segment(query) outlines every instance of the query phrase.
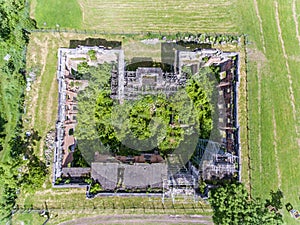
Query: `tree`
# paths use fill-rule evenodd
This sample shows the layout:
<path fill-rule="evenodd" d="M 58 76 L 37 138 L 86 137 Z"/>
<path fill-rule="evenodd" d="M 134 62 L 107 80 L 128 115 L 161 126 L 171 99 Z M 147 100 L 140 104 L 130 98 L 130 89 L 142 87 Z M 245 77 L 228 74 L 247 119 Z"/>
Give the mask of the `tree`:
<path fill-rule="evenodd" d="M 1 179 L 0 188 L 1 193 L 0 200 L 0 221 L 9 217 L 11 213 L 11 211 L 15 204 L 15 200 L 17 197 L 17 190 L 19 187 L 21 180 L 21 178 L 18 171 L 19 166 L 18 162 L 14 161 L 8 161 L 10 162 L 3 163 L 1 164 L 0 169 L 0 181 Z"/>
<path fill-rule="evenodd" d="M 78 148 L 78 145 L 77 145 L 73 154 L 73 158 L 72 167 L 87 167 L 90 165 L 87 162 L 85 156 L 84 158 L 81 152 Z M 87 157 L 88 159 L 90 158 L 88 157 Z"/>
<path fill-rule="evenodd" d="M 267 199 L 266 202 L 266 206 L 272 206 L 277 210 L 282 209 L 283 205 L 282 202 L 283 194 L 281 190 L 279 188 L 277 191 L 273 191 L 273 189 L 270 193 L 270 199 Z"/>
<path fill-rule="evenodd" d="M 199 73 L 192 75 L 190 79 L 187 82 L 186 88 L 185 88 L 188 95 L 192 101 L 196 112 L 200 128 L 200 137 L 205 139 L 209 137 L 211 131 L 213 126 L 212 120 L 213 108 L 213 92 L 215 83 L 214 79 L 208 79 L 211 74 L 211 70 L 209 68 L 205 68 L 201 70 L 200 69 Z"/>
<path fill-rule="evenodd" d="M 83 62 L 79 64 L 78 64 L 77 68 L 77 72 L 81 74 L 88 74 L 89 72 L 89 64 L 88 66 L 87 62 Z"/>
<path fill-rule="evenodd" d="M 258 224 L 266 224 L 270 225 L 279 224 L 283 224 L 282 217 L 280 213 L 276 212 L 270 212 L 266 207 L 266 201 L 262 201 L 261 199 L 250 199 L 249 195 L 243 184 L 239 183 L 234 183 L 230 184 L 227 184 L 211 190 L 209 201 L 214 211 L 213 220 L 215 224 L 224 225 L 228 225 L 243 224 L 247 225 Z"/>
<path fill-rule="evenodd" d="M 1 116 L 1 111 L 0 113 L 0 151 L 4 150 L 3 149 L 3 144 L 5 140 L 6 135 L 5 132 L 5 125 L 7 122 L 8 121 Z M 0 97 L 1 99 L 1 95 Z"/>
<path fill-rule="evenodd" d="M 97 59 L 96 55 L 96 51 L 94 50 L 89 50 L 88 52 L 88 56 L 89 56 L 91 60 L 96 60 Z"/>
<path fill-rule="evenodd" d="M 88 67 L 89 78 L 89 86 L 79 93 L 77 97 L 78 101 L 78 108 L 79 112 L 77 116 L 78 123 L 75 130 L 74 135 L 76 137 L 78 149 L 87 163 L 91 163 L 94 158 L 94 153 L 98 151 L 102 153 L 107 152 L 107 145 L 110 145 L 110 148 L 115 149 L 117 144 L 113 134 L 113 130 L 111 126 L 109 126 L 110 122 L 110 113 L 113 102 L 110 96 L 110 85 L 109 81 L 111 74 L 111 64 L 103 64 L 96 67 Z"/>
<path fill-rule="evenodd" d="M 89 86 L 78 95 L 78 102 L 79 114 L 77 115 L 78 123 L 75 131 L 75 135 L 78 141 L 84 143 L 88 142 L 96 145 L 80 150 L 85 158 L 92 158 L 95 151 L 106 151 L 108 146 L 110 151 L 115 153 L 126 152 L 130 154 L 134 153 L 133 149 L 146 150 L 151 150 L 158 147 L 161 153 L 165 155 L 172 152 L 180 146 L 187 145 L 184 140 L 194 140 L 196 132 L 200 137 L 205 138 L 209 136 L 212 126 L 212 107 L 211 100 L 213 84 L 207 77 L 210 75 L 208 70 L 203 70 L 199 74 L 191 75 L 186 87 L 180 90 L 172 96 L 168 97 L 163 92 L 156 95 L 142 95 L 137 100 L 133 101 L 126 100 L 121 104 L 110 98 L 111 91 L 110 86 L 111 69 L 113 65 L 106 64 L 96 67 L 83 66 L 78 66 L 78 70 L 89 75 Z M 83 67 L 85 71 L 81 71 Z M 192 139 L 188 137 L 192 135 Z M 89 156 L 84 156 L 84 153 Z"/>

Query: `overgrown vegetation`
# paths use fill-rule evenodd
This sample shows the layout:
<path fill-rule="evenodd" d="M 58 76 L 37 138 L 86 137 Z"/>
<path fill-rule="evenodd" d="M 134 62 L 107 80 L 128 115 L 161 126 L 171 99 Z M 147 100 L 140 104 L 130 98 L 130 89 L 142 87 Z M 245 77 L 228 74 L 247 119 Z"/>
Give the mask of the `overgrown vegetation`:
<path fill-rule="evenodd" d="M 25 5 L 25 1 L 22 0 L 2 1 L 0 3 L 0 68 L 0 151 L 1 161 L 0 172 L 0 189 L 1 193 L 0 204 L 0 221 L 7 219 L 10 215 L 11 211 L 15 204 L 15 200 L 20 189 L 32 190 L 43 182 L 45 173 L 45 166 L 33 153 L 31 147 L 35 142 L 34 135 L 26 139 L 22 133 L 21 114 L 23 111 L 23 94 L 25 83 L 25 58 L 26 48 L 29 38 L 28 33 L 25 29 L 31 29 L 35 27 L 35 22 L 29 18 L 28 11 Z M 22 156 L 26 156 L 29 160 L 24 160 Z"/>
<path fill-rule="evenodd" d="M 0 172 L 1 186 L 2 192 L 0 206 L 0 218 L 5 219 L 10 216 L 11 211 L 15 204 L 15 200 L 17 195 L 20 191 L 25 191 L 31 193 L 33 193 L 35 189 L 41 186 L 44 182 L 47 171 L 45 163 L 40 160 L 33 152 L 32 146 L 34 146 L 39 137 L 39 136 L 33 133 L 28 137 L 23 137 L 18 133 L 22 133 L 18 131 L 17 136 L 10 141 L 11 150 L 10 152 L 10 156 L 7 161 L 3 162 L 0 167 Z"/>
<path fill-rule="evenodd" d="M 96 55 L 96 51 L 94 50 L 89 50 L 88 52 L 88 56 L 89 56 L 91 60 L 96 60 L 97 59 Z"/>
<path fill-rule="evenodd" d="M 88 167 L 89 165 L 86 161 L 84 157 L 83 157 L 81 152 L 78 148 L 78 147 L 77 145 L 73 154 L 73 160 L 71 164 L 72 167 Z"/>
<path fill-rule="evenodd" d="M 115 154 L 130 155 L 138 154 L 131 146 L 139 146 L 139 150 L 150 150 L 156 148 L 164 155 L 170 153 L 180 146 L 187 136 L 195 134 L 202 138 L 208 138 L 212 127 L 212 114 L 213 108 L 211 102 L 213 83 L 208 77 L 213 74 L 209 68 L 204 69 L 197 74 L 190 77 L 185 88 L 182 89 L 172 96 L 168 97 L 163 93 L 157 93 L 157 95 L 141 95 L 139 99 L 132 101 L 126 100 L 121 104 L 110 98 L 110 82 L 111 65 L 107 64 L 97 67 L 89 67 L 83 63 L 78 67 L 79 73 L 90 80 L 88 87 L 78 95 L 78 104 L 79 108 L 78 123 L 75 135 L 78 139 L 80 150 L 85 159 L 92 160 L 94 152 L 100 150 L 101 153 L 110 152 Z M 127 142 L 126 146 L 121 143 Z"/>
<path fill-rule="evenodd" d="M 0 113 L 0 151 L 4 150 L 3 149 L 3 145 L 5 142 L 6 133 L 5 132 L 5 126 L 7 122 L 8 121 L 3 118 L 2 117 Z"/>
<path fill-rule="evenodd" d="M 101 191 L 103 190 L 101 186 L 98 182 L 92 182 L 90 186 L 90 191 L 89 189 L 90 194 L 96 194 Z"/>

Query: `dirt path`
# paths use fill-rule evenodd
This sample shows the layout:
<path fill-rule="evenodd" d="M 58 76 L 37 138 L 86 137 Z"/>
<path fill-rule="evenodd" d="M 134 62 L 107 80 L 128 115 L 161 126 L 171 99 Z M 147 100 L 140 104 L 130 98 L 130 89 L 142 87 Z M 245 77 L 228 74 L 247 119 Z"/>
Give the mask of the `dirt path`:
<path fill-rule="evenodd" d="M 50 110 L 47 110 L 47 112 L 45 116 L 45 121 L 44 121 L 46 125 L 46 132 L 48 132 L 53 126 L 53 120 L 52 116 L 53 116 L 52 112 L 52 108 L 55 107 L 54 101 L 57 101 L 58 97 L 58 96 L 55 95 L 55 91 L 57 84 L 56 80 L 56 76 L 54 74 L 53 78 L 47 98 L 47 108 Z M 43 156 L 44 139 L 41 140 L 40 149 L 40 157 L 44 157 Z M 52 48 L 55 48 L 54 44 L 52 44 Z"/>
<path fill-rule="evenodd" d="M 274 108 L 272 111 L 272 115 L 273 131 L 274 139 L 273 143 L 274 149 L 275 158 L 275 162 L 277 173 L 278 183 L 278 187 L 281 188 L 282 181 L 280 168 L 279 165 L 278 151 L 277 142 L 278 141 L 277 136 L 277 130 L 275 116 Z"/>
<path fill-rule="evenodd" d="M 47 130 L 50 128 L 47 126 L 53 126 L 53 124 L 51 124 L 53 120 L 52 117 L 53 116 L 51 112 L 53 111 L 51 110 L 54 106 L 54 101 L 57 101 L 58 97 L 59 96 L 55 96 L 55 91 L 57 86 L 56 75 L 56 71 L 55 73 L 52 80 L 50 88 L 47 99 L 47 105 L 50 110 L 47 112 L 50 112 L 46 114 L 46 118 Z M 53 42 L 52 44 L 52 48 L 55 48 L 55 46 Z"/>
<path fill-rule="evenodd" d="M 42 64 L 43 66 L 42 65 L 41 75 L 39 76 L 44 76 L 45 71 L 46 67 L 45 69 L 47 63 L 48 49 L 49 47 L 48 38 L 46 37 L 45 43 L 40 42 L 39 45 L 43 47 L 41 47 Z M 42 118 L 43 114 L 43 110 L 39 110 L 38 113 L 39 118 Z M 38 107 L 41 107 L 39 106 L 35 105 Z M 39 89 L 41 88 L 40 86 Z"/>
<path fill-rule="evenodd" d="M 44 76 L 48 53 L 49 42 L 48 41 L 48 37 L 46 37 L 44 41 L 38 40 L 39 39 L 34 39 L 35 43 L 40 46 L 40 64 L 42 65 L 41 72 L 38 78 L 38 83 L 37 81 L 36 86 L 32 93 L 33 97 L 31 104 L 30 111 L 31 116 L 32 114 L 31 121 L 31 127 L 34 127 L 35 124 L 36 108 L 41 106 L 38 105 L 39 91 L 41 87 L 41 81 L 43 76 Z M 39 154 L 42 159 L 43 156 L 43 145 L 44 147 L 43 138 L 41 141 L 39 152 L 41 154 Z M 37 112 L 39 117 L 41 117 L 42 110 L 38 110 Z"/>
<path fill-rule="evenodd" d="M 254 5 L 256 13 L 256 15 L 258 19 L 259 23 L 259 27 L 262 41 L 263 51 L 264 55 L 266 52 L 265 43 L 263 31 L 262 21 L 259 11 L 257 0 L 253 0 Z"/>
<path fill-rule="evenodd" d="M 60 225 L 89 225 L 110 224 L 148 224 L 183 224 L 214 225 L 210 216 L 194 215 L 128 215 L 124 215 L 120 215 L 100 216 L 77 219 L 61 223 Z"/>
<path fill-rule="evenodd" d="M 285 58 L 285 63 L 287 71 L 287 76 L 289 83 L 289 88 L 291 103 L 292 108 L 293 118 L 295 122 L 295 129 L 297 137 L 298 139 L 299 137 L 299 130 L 297 124 L 297 113 L 295 105 L 295 100 L 294 93 L 292 85 L 293 85 L 291 73 L 288 61 L 288 57 L 286 51 L 284 41 L 282 35 L 282 31 L 280 25 L 279 13 L 278 6 L 278 2 L 276 1 L 274 2 L 276 11 L 275 16 L 278 32 L 278 37 L 281 43 L 281 47 L 283 52 L 284 60 Z M 300 149 L 299 150 L 300 152 Z"/>
<path fill-rule="evenodd" d="M 37 1 L 35 0 L 31 0 L 30 3 L 30 16 L 31 18 L 35 18 L 35 9 L 37 5 Z"/>
<path fill-rule="evenodd" d="M 298 44 L 300 47 L 300 40 L 299 29 L 299 25 L 296 12 L 296 0 L 293 0 L 292 5 L 293 18 L 295 23 L 296 29 L 296 36 L 298 40 Z"/>

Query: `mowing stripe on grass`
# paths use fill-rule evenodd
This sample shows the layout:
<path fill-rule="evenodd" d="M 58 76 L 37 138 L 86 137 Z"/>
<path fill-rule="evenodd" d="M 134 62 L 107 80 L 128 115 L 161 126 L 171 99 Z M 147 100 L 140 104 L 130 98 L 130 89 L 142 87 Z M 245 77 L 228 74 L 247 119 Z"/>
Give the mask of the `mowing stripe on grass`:
<path fill-rule="evenodd" d="M 276 1 L 274 2 L 276 11 L 275 17 L 278 31 L 278 36 L 279 40 L 280 40 L 284 58 L 285 58 L 285 63 L 287 71 L 287 76 L 289 83 L 289 89 L 291 101 L 293 116 L 293 118 L 296 124 L 297 118 L 297 113 L 295 105 L 295 98 L 293 88 L 292 89 L 293 83 L 291 73 L 288 61 L 288 57 L 286 51 L 284 41 L 282 37 L 282 32 L 280 24 L 279 14 L 278 9 L 278 2 Z M 299 132 L 297 124 L 295 127 L 295 132 L 296 130 L 297 137 L 299 137 Z M 299 149 L 299 154 L 300 152 L 300 148 Z M 300 147 L 300 145 L 298 146 Z"/>
<path fill-rule="evenodd" d="M 299 29 L 299 25 L 296 12 L 296 0 L 293 0 L 292 6 L 292 10 L 294 22 L 296 27 L 295 26 L 296 30 L 296 36 L 298 40 L 298 44 L 300 47 L 300 40 Z"/>
<path fill-rule="evenodd" d="M 263 30 L 262 21 L 259 11 L 258 4 L 256 0 L 253 0 L 256 13 L 257 19 L 258 17 L 260 31 L 263 49 L 264 55 L 266 52 L 265 43 Z"/>
<path fill-rule="evenodd" d="M 208 2 L 204 0 L 187 1 L 183 0 L 164 1 L 158 0 L 149 1 L 141 0 L 135 0 L 131 1 L 123 0 L 105 0 L 100 3 L 96 0 L 78 0 L 79 4 L 83 6 L 83 16 L 84 14 L 83 28 L 95 29 L 110 32 L 144 31 L 179 32 L 189 31 L 190 32 L 196 31 L 201 32 L 232 32 L 236 31 L 236 25 L 234 21 L 236 17 L 234 12 L 236 0 L 232 1 L 218 0 Z"/>
<path fill-rule="evenodd" d="M 278 140 L 277 135 L 277 128 L 276 124 L 275 115 L 274 108 L 272 111 L 272 119 L 274 128 L 273 129 L 274 139 L 273 143 L 274 147 L 275 161 L 276 168 L 277 172 L 278 184 L 279 188 L 281 188 L 281 181 L 282 183 L 281 172 L 279 166 L 278 149 L 277 151 L 278 147 L 277 144 Z"/>

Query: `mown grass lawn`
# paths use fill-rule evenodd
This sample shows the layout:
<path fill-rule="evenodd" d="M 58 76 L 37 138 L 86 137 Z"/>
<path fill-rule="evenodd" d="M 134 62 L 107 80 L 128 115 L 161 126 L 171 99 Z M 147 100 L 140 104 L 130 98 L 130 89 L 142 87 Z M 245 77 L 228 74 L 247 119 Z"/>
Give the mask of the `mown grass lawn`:
<path fill-rule="evenodd" d="M 120 31 L 155 31 L 168 32 L 187 31 L 192 32 L 197 31 L 208 32 L 212 32 L 216 31 L 221 32 L 235 31 L 235 23 L 233 23 L 236 0 L 232 1 L 219 0 L 211 1 L 200 0 L 190 1 L 177 0 L 169 1 L 154 0 L 154 1 L 135 0 L 129 1 L 123 0 L 101 1 L 101 5 L 98 0 L 79 0 L 80 5 L 84 5 L 83 10 L 84 15 L 83 20 L 84 27 L 113 32 Z"/>
<path fill-rule="evenodd" d="M 220 0 L 210 1 L 209 4 L 206 0 L 186 1 L 182 0 L 166 1 L 156 0 L 152 1 L 138 0 L 126 1 L 128 0 L 106 0 L 102 1 L 94 0 L 70 0 L 66 1 L 62 0 L 33 0 L 31 4 L 32 11 L 31 15 L 36 19 L 40 28 L 46 27 L 55 28 L 57 23 L 63 28 L 79 28 L 93 30 L 98 30 L 108 32 L 139 32 L 143 31 L 168 32 L 232 32 L 236 31 L 236 23 L 232 22 L 236 19 L 235 9 L 237 0 L 232 1 Z"/>
<path fill-rule="evenodd" d="M 252 50 L 255 49 L 264 55 L 264 60 L 259 57 L 253 58 L 248 65 L 249 128 L 249 136 L 251 163 L 251 171 L 252 197 L 267 197 L 270 191 L 280 188 L 283 192 L 284 197 L 283 201 L 284 205 L 290 202 L 296 209 L 300 209 L 299 195 L 300 191 L 299 156 L 299 136 L 296 132 L 296 126 L 299 126 L 299 115 L 300 106 L 299 102 L 300 96 L 300 92 L 298 87 L 299 81 L 300 66 L 295 56 L 300 54 L 300 47 L 296 37 L 296 26 L 293 20 L 292 5 L 292 1 L 278 1 L 278 12 L 279 18 L 276 18 L 276 13 L 275 1 L 268 2 L 257 0 L 257 6 L 262 22 L 262 27 L 263 33 L 260 33 L 260 26 L 258 17 L 255 11 L 255 1 L 243 1 L 243 5 L 248 7 L 241 7 L 241 11 L 244 19 L 244 32 L 249 34 L 250 43 L 248 47 Z M 290 217 L 284 207 L 283 211 L 286 224 L 297 224 L 296 220 Z M 294 97 L 295 101 L 296 121 L 294 117 L 293 107 L 291 102 Z M 280 38 L 278 26 L 278 20 L 284 44 L 283 46 Z M 263 40 L 264 38 L 266 53 L 263 52 Z M 286 51 L 288 67 L 284 55 Z M 300 5 L 297 3 L 298 14 Z M 252 9 L 246 11 L 245 8 Z"/>
<path fill-rule="evenodd" d="M 82 14 L 80 6 L 76 0 L 35 0 L 34 4 L 36 5 L 35 10 L 34 16 L 37 22 L 37 25 L 41 28 L 49 27 L 52 28 L 56 28 L 56 26 L 67 28 L 81 28 L 82 22 Z"/>

